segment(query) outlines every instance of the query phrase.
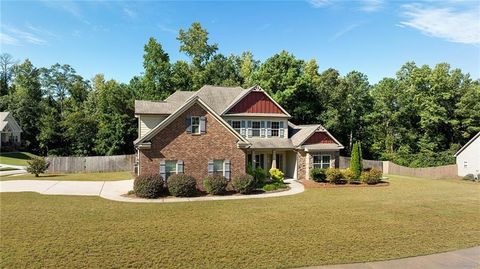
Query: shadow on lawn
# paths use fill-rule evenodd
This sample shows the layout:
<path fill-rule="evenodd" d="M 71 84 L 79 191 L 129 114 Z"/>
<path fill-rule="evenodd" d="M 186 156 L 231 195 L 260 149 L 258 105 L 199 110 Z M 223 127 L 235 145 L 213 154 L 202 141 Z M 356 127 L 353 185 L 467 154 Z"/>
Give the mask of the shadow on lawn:
<path fill-rule="evenodd" d="M 32 158 L 29 155 L 22 152 L 10 152 L 6 153 L 1 153 L 1 155 L 0 156 L 12 158 L 24 160 L 29 160 Z"/>

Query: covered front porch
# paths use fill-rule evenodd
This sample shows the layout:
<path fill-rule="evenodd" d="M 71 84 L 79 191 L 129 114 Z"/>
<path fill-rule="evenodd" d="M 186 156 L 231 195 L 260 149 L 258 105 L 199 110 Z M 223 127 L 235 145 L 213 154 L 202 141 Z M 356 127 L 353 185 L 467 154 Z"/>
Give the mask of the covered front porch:
<path fill-rule="evenodd" d="M 297 163 L 296 152 L 291 149 L 251 149 L 246 151 L 246 161 L 247 165 L 251 165 L 255 168 L 260 167 L 268 172 L 271 168 L 277 168 L 283 172 L 284 172 L 286 178 L 291 178 L 295 179 L 297 171 Z"/>

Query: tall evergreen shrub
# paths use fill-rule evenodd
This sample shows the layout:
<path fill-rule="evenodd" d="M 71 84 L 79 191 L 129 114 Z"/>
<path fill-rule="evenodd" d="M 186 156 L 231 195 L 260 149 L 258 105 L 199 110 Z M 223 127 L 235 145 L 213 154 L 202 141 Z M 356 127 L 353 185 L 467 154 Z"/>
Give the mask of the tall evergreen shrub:
<path fill-rule="evenodd" d="M 361 147 L 359 142 L 355 142 L 353 146 L 352 151 L 350 163 L 350 167 L 351 171 L 354 173 L 354 177 L 357 181 L 359 179 L 362 171 L 362 164 Z"/>

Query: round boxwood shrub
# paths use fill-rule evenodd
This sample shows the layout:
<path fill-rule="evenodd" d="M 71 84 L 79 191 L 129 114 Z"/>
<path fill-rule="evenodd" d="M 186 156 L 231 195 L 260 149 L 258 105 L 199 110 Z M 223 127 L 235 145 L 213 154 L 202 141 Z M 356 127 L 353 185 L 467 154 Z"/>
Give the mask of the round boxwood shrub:
<path fill-rule="evenodd" d="M 362 172 L 361 177 L 360 176 L 362 182 L 368 184 L 377 184 L 381 182 L 382 178 L 382 171 L 381 171 L 377 169 L 373 168 L 369 171 L 366 171 Z"/>
<path fill-rule="evenodd" d="M 143 174 L 137 176 L 134 181 L 133 190 L 134 194 L 138 197 L 145 198 L 157 198 L 163 194 L 165 190 L 164 182 L 162 177 L 157 174 Z"/>
<path fill-rule="evenodd" d="M 194 196 L 197 192 L 196 185 L 196 181 L 193 177 L 183 174 L 174 174 L 169 177 L 167 181 L 168 189 L 171 195 L 178 197 L 187 197 Z"/>
<path fill-rule="evenodd" d="M 226 192 L 228 181 L 226 178 L 220 175 L 212 175 L 207 177 L 206 177 L 203 182 L 204 188 L 207 193 L 215 195 L 222 194 Z"/>
<path fill-rule="evenodd" d="M 318 182 L 324 182 L 326 178 L 325 169 L 318 168 L 314 168 L 310 170 L 310 177 L 311 177 L 313 181 Z"/>
<path fill-rule="evenodd" d="M 333 184 L 337 184 L 341 182 L 342 178 L 342 173 L 339 169 L 333 168 L 329 168 L 325 171 L 326 177 L 326 178 L 329 182 Z"/>
<path fill-rule="evenodd" d="M 232 182 L 232 186 L 235 191 L 242 194 L 247 194 L 252 192 L 255 188 L 255 182 L 254 177 L 248 174 L 243 174 L 233 178 Z"/>
<path fill-rule="evenodd" d="M 349 168 L 342 170 L 342 176 L 347 182 L 351 184 L 360 182 L 360 180 L 359 178 L 357 179 L 354 172 Z"/>

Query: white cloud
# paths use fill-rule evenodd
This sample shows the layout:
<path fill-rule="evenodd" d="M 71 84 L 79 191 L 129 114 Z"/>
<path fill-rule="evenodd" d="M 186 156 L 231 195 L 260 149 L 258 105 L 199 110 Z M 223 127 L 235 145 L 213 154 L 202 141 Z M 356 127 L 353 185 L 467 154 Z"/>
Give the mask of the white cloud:
<path fill-rule="evenodd" d="M 123 7 L 123 11 L 127 16 L 131 18 L 135 18 L 137 17 L 137 13 L 136 12 L 132 10 L 127 7 Z"/>
<path fill-rule="evenodd" d="M 384 1 L 382 0 L 363 0 L 362 3 L 361 10 L 367 12 L 374 12 L 379 10 L 383 7 Z"/>
<path fill-rule="evenodd" d="M 335 34 L 330 40 L 331 41 L 333 41 L 339 38 L 345 34 L 353 30 L 362 24 L 360 23 L 355 23 L 348 26 Z"/>
<path fill-rule="evenodd" d="M 161 31 L 174 34 L 178 34 L 178 31 L 164 25 L 158 25 L 158 27 Z"/>
<path fill-rule="evenodd" d="M 330 5 L 331 3 L 332 5 L 332 1 L 328 0 L 308 0 L 308 1 L 313 7 L 318 8 Z"/>
<path fill-rule="evenodd" d="M 445 39 L 452 42 L 468 44 L 480 44 L 480 17 L 478 7 L 463 10 L 462 12 L 449 7 L 445 7 L 441 8 L 437 7 L 426 7 L 419 5 L 403 5 L 404 11 L 402 15 L 408 19 L 400 22 L 400 25 L 407 26 L 419 30 L 426 35 Z"/>
<path fill-rule="evenodd" d="M 19 45 L 18 39 L 15 38 L 5 33 L 1 32 L 0 33 L 0 44 L 9 45 Z"/>
<path fill-rule="evenodd" d="M 5 35 L 6 40 L 8 40 L 12 41 L 12 38 L 17 41 L 21 41 L 37 45 L 46 45 L 47 41 L 43 39 L 32 33 L 17 29 L 17 28 L 5 25 L 1 25 L 2 31 L 2 35 Z M 6 32 L 10 33 L 8 34 L 4 33 Z"/>

